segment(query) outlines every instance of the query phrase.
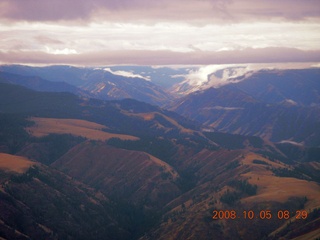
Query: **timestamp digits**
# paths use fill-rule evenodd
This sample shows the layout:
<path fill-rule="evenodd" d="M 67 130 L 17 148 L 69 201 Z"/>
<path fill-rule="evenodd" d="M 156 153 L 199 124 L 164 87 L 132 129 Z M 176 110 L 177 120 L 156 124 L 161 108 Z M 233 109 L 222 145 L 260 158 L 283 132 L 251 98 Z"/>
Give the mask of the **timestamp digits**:
<path fill-rule="evenodd" d="M 298 210 L 294 212 L 290 212 L 289 210 L 279 210 L 275 212 L 273 212 L 270 210 L 263 210 L 257 211 L 249 210 L 245 210 L 241 212 L 237 212 L 236 210 L 213 210 L 213 212 L 212 219 L 219 220 L 225 220 L 232 219 L 230 220 L 239 219 L 248 219 L 250 220 L 255 219 L 268 220 L 272 219 L 287 220 L 293 217 L 295 217 L 295 219 L 306 219 L 308 216 L 308 212 L 305 210 Z"/>

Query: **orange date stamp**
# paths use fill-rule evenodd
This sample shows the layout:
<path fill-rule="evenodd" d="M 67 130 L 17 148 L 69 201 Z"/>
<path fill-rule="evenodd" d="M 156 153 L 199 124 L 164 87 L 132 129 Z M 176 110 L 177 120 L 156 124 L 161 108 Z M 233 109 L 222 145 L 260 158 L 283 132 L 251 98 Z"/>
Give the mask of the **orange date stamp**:
<path fill-rule="evenodd" d="M 230 220 L 241 219 L 248 219 L 250 220 L 255 219 L 268 220 L 272 219 L 287 220 L 293 217 L 296 219 L 307 219 L 309 213 L 305 210 L 298 210 L 294 212 L 290 212 L 289 210 L 280 210 L 272 212 L 271 210 L 263 210 L 257 211 L 249 210 L 245 210 L 241 212 L 234 210 L 213 210 L 213 212 L 212 219 L 217 220 L 227 220 L 232 219 Z"/>

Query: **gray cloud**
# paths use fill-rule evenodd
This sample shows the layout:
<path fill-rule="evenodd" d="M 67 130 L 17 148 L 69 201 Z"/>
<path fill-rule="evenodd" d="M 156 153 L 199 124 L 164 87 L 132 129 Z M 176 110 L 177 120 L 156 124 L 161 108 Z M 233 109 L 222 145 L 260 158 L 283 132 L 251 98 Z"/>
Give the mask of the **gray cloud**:
<path fill-rule="evenodd" d="M 239 16 L 251 18 L 263 18 L 261 19 L 270 18 L 282 18 L 292 20 L 299 20 L 303 19 L 307 17 L 320 17 L 320 2 L 316 0 L 267 0 L 263 1 L 249 0 L 242 0 L 240 1 L 233 1 L 233 9 Z"/>
<path fill-rule="evenodd" d="M 93 8 L 93 5 L 88 3 L 92 1 L 85 1 L 81 0 L 77 1 L 65 0 L 57 0 L 53 1 L 47 0 L 27 0 L 23 1 L 17 0 L 0 0 L 1 12 L 1 17 L 13 20 L 41 21 L 69 20 L 87 18 L 90 14 Z"/>
<path fill-rule="evenodd" d="M 96 18 L 106 20 L 118 20 L 122 21 L 131 20 L 170 20 L 195 21 L 203 19 L 207 19 L 229 21 L 237 21 L 245 19 L 263 19 L 278 18 L 300 20 L 307 17 L 320 17 L 320 2 L 317 0 L 236 0 L 160 0 L 156 1 L 142 0 L 73 0 L 0 0 L 0 18 L 10 20 L 45 21 L 70 20 L 86 20 Z"/>
<path fill-rule="evenodd" d="M 51 54 L 40 52 L 24 52 L 20 51 L 0 52 L 0 58 L 3 63 L 12 64 L 10 63 L 31 64 L 67 64 L 87 66 L 93 66 L 119 64 L 157 65 L 191 65 L 228 64 L 251 63 L 260 63 L 315 62 L 320 62 L 320 50 L 314 51 L 304 51 L 295 49 L 283 48 L 275 48 L 253 49 L 249 48 L 244 50 L 238 51 L 208 52 L 199 51 L 186 53 L 167 51 L 148 51 L 144 50 L 138 51 L 113 51 L 91 52 L 80 54 L 71 54 L 67 55 L 59 54 Z"/>

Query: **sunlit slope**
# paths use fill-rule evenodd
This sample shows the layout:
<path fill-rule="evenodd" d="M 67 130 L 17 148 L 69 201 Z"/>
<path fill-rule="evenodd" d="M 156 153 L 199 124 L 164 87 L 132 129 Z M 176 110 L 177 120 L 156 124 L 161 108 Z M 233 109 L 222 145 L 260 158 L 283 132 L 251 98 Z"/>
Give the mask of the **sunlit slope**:
<path fill-rule="evenodd" d="M 251 184 L 254 184 L 258 186 L 258 190 L 256 195 L 252 196 L 242 199 L 243 202 L 248 202 L 255 203 L 269 201 L 286 202 L 289 198 L 296 197 L 305 197 L 309 200 L 305 207 L 308 209 L 312 209 L 316 207 L 320 207 L 320 186 L 315 182 L 299 179 L 292 177 L 283 177 L 275 176 L 271 169 L 290 169 L 291 167 L 282 163 L 278 163 L 270 161 L 270 160 L 256 154 L 250 153 L 241 161 L 245 166 L 250 168 L 250 172 L 240 175 L 243 177 L 247 178 Z M 254 163 L 254 160 L 258 160 L 262 161 L 260 164 Z"/>
<path fill-rule="evenodd" d="M 185 127 L 181 125 L 174 119 L 169 117 L 162 113 L 156 112 L 149 112 L 145 113 L 135 113 L 137 114 L 131 113 L 125 113 L 128 115 L 133 117 L 137 117 L 142 119 L 146 121 L 150 121 L 154 122 L 154 125 L 151 127 L 155 127 L 160 129 L 164 129 L 165 131 L 169 131 L 173 129 L 178 129 L 180 133 L 187 133 L 191 134 L 195 132 L 194 131 Z"/>
<path fill-rule="evenodd" d="M 52 133 L 59 134 L 70 134 L 87 138 L 93 140 L 100 140 L 104 141 L 113 138 L 119 138 L 123 140 L 137 140 L 137 137 L 121 134 L 115 134 L 106 132 L 101 130 L 108 128 L 106 126 L 92 122 L 87 121 L 78 119 L 68 119 L 46 118 L 38 118 L 34 117 L 30 119 L 30 120 L 36 123 L 32 126 L 27 128 L 27 131 L 32 135 L 38 137 L 42 137 Z"/>
<path fill-rule="evenodd" d="M 22 173 L 24 172 L 30 167 L 36 164 L 36 162 L 31 161 L 28 159 L 24 157 L 18 156 L 13 155 L 4 153 L 0 153 L 0 170 L 5 171 L 18 173 Z"/>

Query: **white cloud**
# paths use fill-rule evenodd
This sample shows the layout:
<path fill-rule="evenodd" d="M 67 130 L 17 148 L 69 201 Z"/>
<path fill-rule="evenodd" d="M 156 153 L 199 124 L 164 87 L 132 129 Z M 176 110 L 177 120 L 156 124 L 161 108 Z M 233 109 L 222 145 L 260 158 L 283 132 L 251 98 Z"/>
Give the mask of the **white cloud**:
<path fill-rule="evenodd" d="M 47 52 L 47 53 L 57 55 L 63 55 L 78 54 L 78 52 L 74 49 L 65 48 L 63 49 L 52 49 L 46 46 L 45 48 Z"/>
<path fill-rule="evenodd" d="M 189 91 L 193 91 L 207 88 L 212 87 L 217 87 L 234 82 L 241 80 L 235 80 L 235 78 L 243 76 L 248 76 L 252 70 L 248 65 L 221 64 L 223 65 L 212 65 L 202 66 L 195 70 L 191 70 L 185 77 L 186 80 L 179 84 L 185 86 Z M 186 87 L 188 85 L 190 87 Z"/>
<path fill-rule="evenodd" d="M 124 76 L 124 77 L 139 78 L 143 79 L 147 81 L 151 81 L 150 78 L 142 76 L 142 75 L 131 73 L 133 72 L 123 71 L 113 71 L 109 68 L 104 68 L 103 70 L 107 71 L 115 75 Z"/>

